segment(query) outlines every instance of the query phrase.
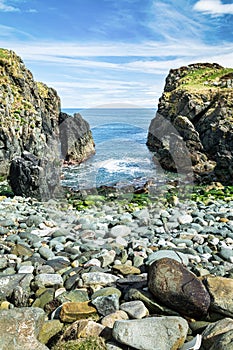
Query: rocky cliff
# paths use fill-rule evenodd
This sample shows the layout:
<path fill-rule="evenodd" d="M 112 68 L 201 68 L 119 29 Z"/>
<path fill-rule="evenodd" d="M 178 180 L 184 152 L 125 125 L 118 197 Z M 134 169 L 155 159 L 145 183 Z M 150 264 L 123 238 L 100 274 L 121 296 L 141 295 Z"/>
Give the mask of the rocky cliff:
<path fill-rule="evenodd" d="M 206 182 L 217 180 L 227 184 L 233 184 L 233 69 L 229 68 L 224 68 L 217 64 L 200 63 L 170 70 L 168 77 L 167 75 L 164 91 L 159 101 L 158 110 L 155 117 L 151 122 L 149 129 L 147 144 L 150 150 L 155 153 L 157 160 L 163 168 L 172 171 L 179 171 L 178 169 L 187 166 L 189 160 L 191 165 L 191 169 L 197 181 Z"/>
<path fill-rule="evenodd" d="M 89 126 L 80 116 L 73 118 L 67 115 L 65 118 L 60 109 L 60 99 L 55 90 L 46 86 L 45 84 L 34 81 L 32 74 L 25 66 L 21 59 L 14 52 L 3 49 L 0 49 L 0 176 L 8 174 L 13 159 L 17 157 L 17 163 L 22 164 L 26 156 L 27 162 L 33 159 L 34 165 L 41 166 L 41 161 L 47 158 L 47 163 L 51 154 L 59 159 L 63 158 L 69 160 L 81 162 L 94 153 L 94 144 Z M 31 183 L 26 194 L 33 193 L 33 187 L 37 186 L 34 180 L 26 177 L 24 182 Z M 16 193 L 20 194 L 20 183 L 12 183 L 15 188 Z M 67 129 L 72 130 L 79 129 L 72 133 L 72 139 L 69 139 Z M 66 146 L 61 144 L 64 137 L 66 131 Z M 19 162 L 19 158 L 23 155 L 22 159 Z M 12 170 L 16 171 L 15 166 Z"/>

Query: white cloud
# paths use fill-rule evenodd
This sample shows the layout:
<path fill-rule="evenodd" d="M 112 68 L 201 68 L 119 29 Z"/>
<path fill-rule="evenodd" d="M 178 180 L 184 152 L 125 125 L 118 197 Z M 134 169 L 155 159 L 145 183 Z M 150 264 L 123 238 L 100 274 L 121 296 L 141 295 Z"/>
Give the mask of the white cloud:
<path fill-rule="evenodd" d="M 4 0 L 0 0 L 0 12 L 19 12 L 20 10 L 19 8 L 9 5 L 6 3 L 8 1 Z"/>
<path fill-rule="evenodd" d="M 222 1 L 218 0 L 200 0 L 193 6 L 194 10 L 208 14 L 215 15 L 221 15 L 219 16 L 226 14 L 233 14 L 233 4 L 223 4 Z"/>

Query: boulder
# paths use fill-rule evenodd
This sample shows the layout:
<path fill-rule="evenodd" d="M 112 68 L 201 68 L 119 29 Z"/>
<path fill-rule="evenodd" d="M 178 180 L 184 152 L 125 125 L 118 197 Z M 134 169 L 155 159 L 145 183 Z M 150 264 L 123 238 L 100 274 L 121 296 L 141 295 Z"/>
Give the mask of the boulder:
<path fill-rule="evenodd" d="M 132 347 L 136 349 L 145 350 L 176 350 L 180 348 L 183 344 L 186 338 L 188 330 L 188 324 L 186 320 L 180 317 L 165 316 L 163 317 L 152 317 L 143 319 L 135 320 L 130 320 L 116 321 L 113 328 L 113 335 L 114 339 L 121 343 Z"/>
<path fill-rule="evenodd" d="M 206 315 L 210 305 L 210 296 L 202 282 L 191 272 L 180 263 L 174 259 L 164 258 L 154 262 L 149 268 L 148 279 L 148 287 L 152 294 L 162 303 L 184 315 L 198 319 L 199 319 Z"/>
<path fill-rule="evenodd" d="M 37 339 L 40 331 L 44 323 L 45 315 L 43 310 L 39 308 L 32 308 L 34 307 L 26 308 L 28 307 L 19 309 L 16 308 L 8 310 L 0 310 L 0 329 L 1 349 L 18 350 L 30 350 L 34 349 L 41 350 L 48 350 L 47 346 L 40 343 Z"/>

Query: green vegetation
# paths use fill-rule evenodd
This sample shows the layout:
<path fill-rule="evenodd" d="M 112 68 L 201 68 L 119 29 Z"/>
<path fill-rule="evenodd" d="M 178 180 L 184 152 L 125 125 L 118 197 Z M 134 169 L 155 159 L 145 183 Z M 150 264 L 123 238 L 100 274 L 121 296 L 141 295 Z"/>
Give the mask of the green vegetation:
<path fill-rule="evenodd" d="M 217 83 L 223 78 L 229 74 L 233 74 L 233 68 L 215 68 L 207 67 L 205 68 L 201 68 L 197 70 L 197 69 L 191 71 L 186 75 L 182 78 L 180 79 L 179 84 L 179 88 L 184 88 L 201 89 L 206 88 L 210 89 L 210 87 L 216 89 L 220 87 L 214 83 Z"/>
<path fill-rule="evenodd" d="M 98 337 L 90 337 L 88 338 L 75 340 L 71 340 L 66 342 L 61 342 L 56 345 L 51 349 L 54 350 L 106 350 L 106 347 L 102 338 Z"/>
<path fill-rule="evenodd" d="M 3 181 L 6 179 L 4 177 L 0 177 L 0 197 L 3 196 L 9 197 L 13 197 L 14 195 L 11 188 L 8 184 L 7 181 Z"/>
<path fill-rule="evenodd" d="M 196 186 L 192 194 L 191 195 L 191 199 L 196 200 L 194 201 L 202 202 L 207 205 L 212 201 L 215 200 L 223 200 L 226 202 L 233 201 L 233 186 L 228 186 L 217 188 L 212 188 L 209 186 Z"/>
<path fill-rule="evenodd" d="M 0 60 L 7 60 L 9 57 L 9 51 L 5 49 L 1 48 L 0 49 Z"/>

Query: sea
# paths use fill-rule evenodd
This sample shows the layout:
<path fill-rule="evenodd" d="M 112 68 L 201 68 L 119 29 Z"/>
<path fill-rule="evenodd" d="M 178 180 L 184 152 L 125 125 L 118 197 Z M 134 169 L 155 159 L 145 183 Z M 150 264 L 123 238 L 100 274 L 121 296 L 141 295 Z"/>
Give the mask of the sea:
<path fill-rule="evenodd" d="M 70 115 L 76 113 L 80 113 L 89 124 L 92 132 L 96 150 L 96 154 L 91 157 L 87 160 L 79 165 L 74 165 L 63 168 L 63 178 L 62 185 L 77 190 L 96 188 L 103 186 L 108 186 L 134 184 L 141 181 L 147 181 L 147 179 L 156 178 L 156 167 L 153 161 L 153 155 L 147 148 L 146 143 L 149 126 L 151 121 L 155 116 L 155 110 L 148 108 L 102 108 L 80 109 L 72 109 L 70 108 L 61 110 Z"/>

